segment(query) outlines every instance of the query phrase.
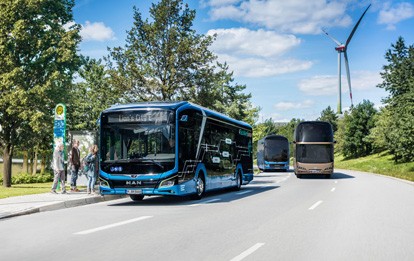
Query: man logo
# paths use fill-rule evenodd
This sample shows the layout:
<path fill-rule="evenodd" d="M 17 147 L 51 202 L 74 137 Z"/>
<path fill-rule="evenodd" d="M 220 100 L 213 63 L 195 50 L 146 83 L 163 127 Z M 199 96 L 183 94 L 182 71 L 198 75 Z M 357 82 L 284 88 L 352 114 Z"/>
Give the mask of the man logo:
<path fill-rule="evenodd" d="M 142 181 L 126 181 L 126 185 L 142 185 Z"/>

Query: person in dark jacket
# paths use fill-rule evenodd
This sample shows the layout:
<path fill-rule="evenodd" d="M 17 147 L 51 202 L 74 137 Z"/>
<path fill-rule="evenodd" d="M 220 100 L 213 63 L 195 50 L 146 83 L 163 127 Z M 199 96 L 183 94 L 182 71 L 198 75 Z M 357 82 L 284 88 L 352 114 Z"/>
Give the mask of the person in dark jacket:
<path fill-rule="evenodd" d="M 79 140 L 74 140 L 74 142 L 73 146 L 71 150 L 70 158 L 71 170 L 71 192 L 79 192 L 79 190 L 77 188 L 77 181 L 79 170 L 81 163 L 79 145 Z"/>
<path fill-rule="evenodd" d="M 87 193 L 90 194 L 95 194 L 95 190 L 94 190 L 97 177 L 98 177 L 99 168 L 98 161 L 98 145 L 94 145 L 90 147 L 89 152 L 89 153 L 86 158 L 86 164 L 88 164 L 88 169 L 87 174 L 88 180 Z"/>

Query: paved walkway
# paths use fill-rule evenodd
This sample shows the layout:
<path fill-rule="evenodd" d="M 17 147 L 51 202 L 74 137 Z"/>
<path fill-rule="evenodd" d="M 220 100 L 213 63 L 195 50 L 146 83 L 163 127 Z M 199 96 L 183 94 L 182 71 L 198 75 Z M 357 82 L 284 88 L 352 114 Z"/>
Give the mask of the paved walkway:
<path fill-rule="evenodd" d="M 0 199 L 0 219 L 5 218 L 35 213 L 44 211 L 48 211 L 79 206 L 89 204 L 105 201 L 116 199 L 124 197 L 119 195 L 109 196 L 102 196 L 98 194 L 87 194 L 85 190 L 78 192 L 67 192 L 67 194 L 54 194 L 49 192 L 40 194 L 29 195 L 12 197 Z M 86 185 L 86 178 L 81 177 L 78 181 L 79 186 Z"/>

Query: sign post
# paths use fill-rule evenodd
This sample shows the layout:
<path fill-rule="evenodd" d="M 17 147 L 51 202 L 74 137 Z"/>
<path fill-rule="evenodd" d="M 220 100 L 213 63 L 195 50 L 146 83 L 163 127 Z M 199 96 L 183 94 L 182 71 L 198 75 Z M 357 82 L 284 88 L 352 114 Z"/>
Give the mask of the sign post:
<path fill-rule="evenodd" d="M 64 159 L 66 162 L 66 141 L 65 137 L 66 127 L 66 108 L 64 104 L 60 103 L 56 105 L 54 112 L 54 133 L 53 152 L 58 144 L 63 144 L 64 148 Z M 58 189 L 59 187 L 60 183 L 59 185 L 58 183 Z"/>
<path fill-rule="evenodd" d="M 66 109 L 65 105 L 60 103 L 56 105 L 54 112 L 54 148 L 58 143 L 62 143 L 65 147 L 65 143 L 66 119 Z"/>

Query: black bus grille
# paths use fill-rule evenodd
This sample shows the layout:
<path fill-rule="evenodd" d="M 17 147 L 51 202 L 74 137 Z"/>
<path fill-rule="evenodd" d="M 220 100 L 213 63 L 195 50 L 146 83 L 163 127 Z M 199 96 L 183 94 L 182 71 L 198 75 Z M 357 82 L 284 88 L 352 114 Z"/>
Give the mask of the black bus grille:
<path fill-rule="evenodd" d="M 127 180 L 129 181 L 121 180 L 113 180 L 112 182 L 114 187 L 119 188 L 156 188 L 158 182 L 157 180 L 151 181 L 145 181 Z"/>

